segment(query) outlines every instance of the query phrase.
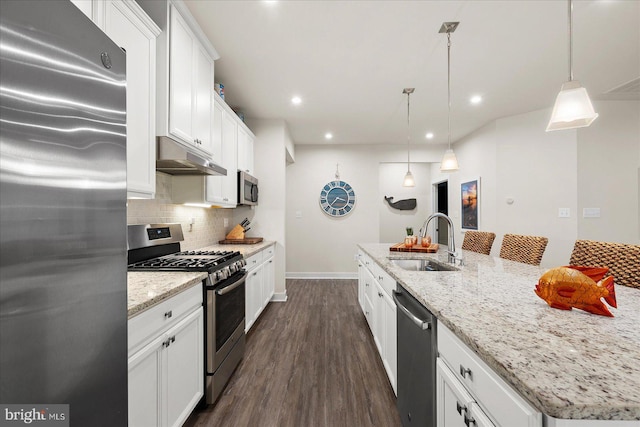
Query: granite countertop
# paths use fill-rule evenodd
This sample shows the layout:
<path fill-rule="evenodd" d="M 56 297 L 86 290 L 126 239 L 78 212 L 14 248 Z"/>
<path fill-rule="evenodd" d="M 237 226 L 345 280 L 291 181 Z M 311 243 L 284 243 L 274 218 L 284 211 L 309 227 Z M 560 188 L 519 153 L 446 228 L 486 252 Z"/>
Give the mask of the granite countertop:
<path fill-rule="evenodd" d="M 614 318 L 595 315 L 576 309 L 569 311 L 554 309 L 534 293 L 534 287 L 546 269 L 462 250 L 466 265 L 456 272 L 413 272 L 404 270 L 392 264 L 388 258 L 431 258 L 446 263 L 446 252 L 422 254 L 389 251 L 390 244 L 359 244 L 358 246 L 432 312 L 499 375 L 541 412 L 555 418 L 568 419 L 640 420 L 640 290 L 622 286 L 615 286 L 618 309 L 611 308 Z"/>
<path fill-rule="evenodd" d="M 128 319 L 169 298 L 195 285 L 200 285 L 207 276 L 205 272 L 171 272 L 159 271 L 139 272 L 127 272 L 128 282 L 127 286 L 128 312 Z M 265 241 L 252 245 L 213 245 L 200 249 L 214 251 L 239 251 L 246 258 L 274 244 L 274 241 Z"/>

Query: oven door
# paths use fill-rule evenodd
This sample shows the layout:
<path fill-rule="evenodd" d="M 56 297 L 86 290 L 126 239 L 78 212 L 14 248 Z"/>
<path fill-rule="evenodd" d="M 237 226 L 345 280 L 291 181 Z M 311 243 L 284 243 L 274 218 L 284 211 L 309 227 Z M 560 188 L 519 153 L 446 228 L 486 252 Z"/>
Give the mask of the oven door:
<path fill-rule="evenodd" d="M 206 294 L 207 303 L 206 336 L 206 361 L 208 374 L 213 374 L 224 360 L 239 339 L 244 336 L 245 320 L 245 282 L 247 274 L 245 269 L 235 273 L 227 279 L 211 287 L 207 287 Z"/>

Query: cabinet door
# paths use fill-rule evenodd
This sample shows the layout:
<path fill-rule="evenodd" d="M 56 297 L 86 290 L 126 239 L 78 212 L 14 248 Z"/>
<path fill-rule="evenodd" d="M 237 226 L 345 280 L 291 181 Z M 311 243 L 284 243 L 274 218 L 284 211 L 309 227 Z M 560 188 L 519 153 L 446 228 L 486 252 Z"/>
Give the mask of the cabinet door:
<path fill-rule="evenodd" d="M 166 336 L 170 343 L 166 350 L 167 367 L 166 372 L 166 381 L 167 405 L 166 409 L 168 426 L 181 426 L 190 414 L 204 393 L 203 326 L 203 309 L 200 307 L 174 327 L 167 331 Z"/>
<path fill-rule="evenodd" d="M 193 93 L 194 75 L 195 37 L 186 23 L 175 8 L 171 5 L 170 45 L 169 120 L 169 132 L 184 142 L 195 146 L 195 139 L 193 126 L 194 100 Z"/>
<path fill-rule="evenodd" d="M 384 334 L 385 330 L 385 303 L 383 298 L 384 292 L 381 286 L 377 281 L 373 280 L 375 288 L 375 294 L 373 303 L 374 317 L 373 335 L 376 346 L 382 360 L 384 360 L 384 348 L 385 344 L 384 340 L 385 336 Z"/>
<path fill-rule="evenodd" d="M 397 396 L 396 378 L 397 380 L 397 327 L 396 306 L 392 298 L 383 291 L 384 321 L 384 353 L 383 363 L 387 372 L 388 377 L 394 391 Z"/>
<path fill-rule="evenodd" d="M 252 136 L 246 131 L 242 125 L 238 125 L 238 146 L 237 153 L 238 157 L 237 162 L 237 169 L 244 171 L 250 174 L 254 173 L 253 168 L 254 157 L 253 152 L 254 148 L 253 147 L 254 141 Z"/>
<path fill-rule="evenodd" d="M 469 426 L 480 427 L 496 427 L 496 426 L 481 409 L 476 402 L 472 402 L 471 405 L 470 410 L 467 414 L 465 424 L 467 424 L 467 421 Z"/>
<path fill-rule="evenodd" d="M 223 142 L 222 146 L 223 154 L 223 164 L 227 171 L 227 175 L 223 180 L 223 198 L 224 202 L 234 206 L 237 204 L 237 123 L 235 118 L 229 114 L 225 112 L 222 122 L 222 132 Z"/>
<path fill-rule="evenodd" d="M 274 293 L 275 277 L 274 258 L 272 257 L 265 262 L 263 276 L 263 308 L 268 305 Z"/>
<path fill-rule="evenodd" d="M 461 383 L 450 370 L 442 360 L 438 357 L 437 364 L 436 386 L 437 408 L 437 427 L 466 427 L 465 422 L 465 416 L 469 416 L 473 399 Z"/>
<path fill-rule="evenodd" d="M 223 155 L 223 118 L 224 114 L 223 107 L 216 101 L 214 101 L 212 115 L 212 130 L 213 152 L 212 157 L 214 161 L 223 166 L 224 166 Z M 206 176 L 206 200 L 209 202 L 222 205 L 224 204 L 223 195 L 223 183 L 227 176 Z"/>
<path fill-rule="evenodd" d="M 196 74 L 195 78 L 194 93 L 195 108 L 194 117 L 194 136 L 196 140 L 196 146 L 211 158 L 213 154 L 212 128 L 211 124 L 212 120 L 213 80 L 214 67 L 213 62 L 204 50 L 199 44 L 194 48 L 195 60 L 195 70 Z"/>
<path fill-rule="evenodd" d="M 162 398 L 161 393 L 162 363 L 163 337 L 159 337 L 148 345 L 132 355 L 128 360 L 128 425 L 133 426 L 159 426 L 161 417 L 160 411 Z"/>
<path fill-rule="evenodd" d="M 104 29 L 106 34 L 126 52 L 127 87 L 126 96 L 127 122 L 127 185 L 128 197 L 154 198 L 155 192 L 155 166 L 156 154 L 155 131 L 155 75 L 156 71 L 155 56 L 156 49 L 155 40 L 160 31 L 150 20 L 144 21 L 139 17 L 145 13 L 134 3 L 108 1 L 100 4 L 104 7 Z M 139 8 L 136 14 L 132 8 Z"/>
<path fill-rule="evenodd" d="M 260 313 L 262 299 L 261 295 L 262 287 L 262 267 L 260 266 L 248 273 L 245 284 L 246 288 L 246 300 L 245 304 L 246 312 L 245 314 L 246 318 L 246 332 L 248 332 Z"/>

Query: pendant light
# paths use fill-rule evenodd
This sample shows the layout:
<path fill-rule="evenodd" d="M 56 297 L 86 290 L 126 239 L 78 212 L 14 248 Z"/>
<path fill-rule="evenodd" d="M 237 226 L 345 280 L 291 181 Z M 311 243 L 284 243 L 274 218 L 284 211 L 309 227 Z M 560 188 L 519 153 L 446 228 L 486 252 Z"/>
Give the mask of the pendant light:
<path fill-rule="evenodd" d="M 407 95 L 407 168 L 407 172 L 404 178 L 403 187 L 414 187 L 415 183 L 414 178 L 410 170 L 410 94 L 414 92 L 415 88 L 405 88 L 402 93 Z"/>
<path fill-rule="evenodd" d="M 448 56 L 447 60 L 448 72 L 447 71 L 448 79 L 447 85 L 448 95 L 448 148 L 445 152 L 441 162 L 440 172 L 456 172 L 459 168 L 458 162 L 456 156 L 451 147 L 451 98 L 450 79 L 451 81 L 450 72 L 451 67 L 450 65 L 451 33 L 454 32 L 459 24 L 459 22 L 444 22 L 440 28 L 439 33 L 447 33 L 447 46 Z"/>
<path fill-rule="evenodd" d="M 572 16 L 573 4 L 572 0 L 568 0 L 569 30 L 569 81 L 563 84 L 555 102 L 550 120 L 545 131 L 563 130 L 589 126 L 598 116 L 593 107 L 589 97 L 585 88 L 581 86 L 579 82 L 573 79 L 572 48 Z"/>

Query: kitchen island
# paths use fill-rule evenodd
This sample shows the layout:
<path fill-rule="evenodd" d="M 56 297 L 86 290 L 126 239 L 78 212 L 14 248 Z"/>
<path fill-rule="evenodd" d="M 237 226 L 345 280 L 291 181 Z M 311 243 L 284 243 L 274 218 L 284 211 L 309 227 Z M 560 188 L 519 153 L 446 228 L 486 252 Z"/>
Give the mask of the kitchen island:
<path fill-rule="evenodd" d="M 533 292 L 534 286 L 546 269 L 462 250 L 465 264 L 456 271 L 421 272 L 404 270 L 390 262 L 390 258 L 431 258 L 446 264 L 447 253 L 424 254 L 389 252 L 390 244 L 358 244 L 366 254 L 428 309 L 496 373 L 540 412 L 557 419 L 590 420 L 627 420 L 623 425 L 637 425 L 640 415 L 640 290 L 616 285 L 617 309 L 612 309 L 613 318 L 594 315 L 580 310 L 565 311 L 551 308 Z"/>

